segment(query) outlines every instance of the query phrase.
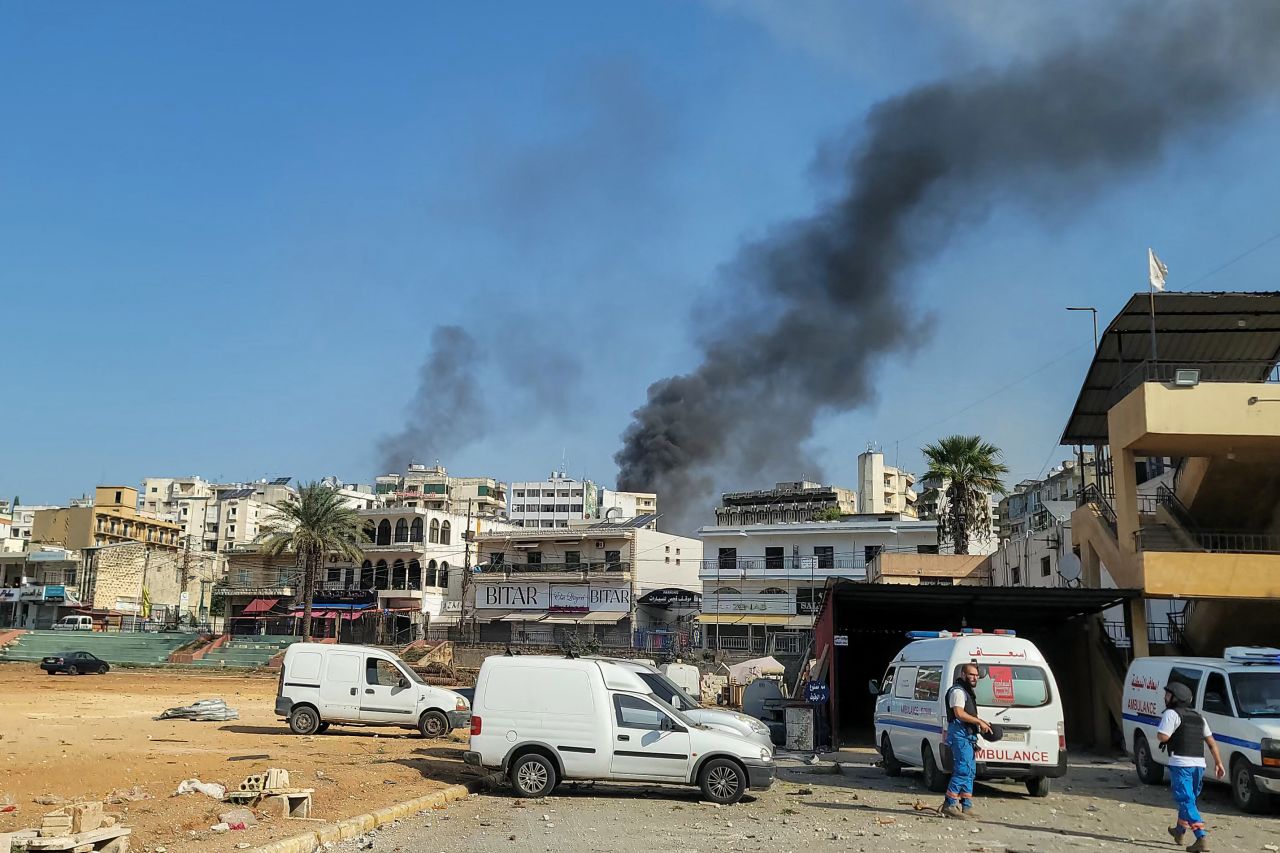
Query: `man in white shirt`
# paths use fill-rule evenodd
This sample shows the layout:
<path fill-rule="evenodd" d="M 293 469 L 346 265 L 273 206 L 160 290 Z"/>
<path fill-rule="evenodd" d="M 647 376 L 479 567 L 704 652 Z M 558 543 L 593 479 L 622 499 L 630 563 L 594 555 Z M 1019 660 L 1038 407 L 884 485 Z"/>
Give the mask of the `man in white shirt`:
<path fill-rule="evenodd" d="M 1192 706 L 1194 697 L 1191 689 L 1183 683 L 1171 682 L 1165 688 L 1166 709 L 1156 730 L 1160 749 L 1167 752 L 1172 794 L 1178 808 L 1177 824 L 1167 830 L 1178 844 L 1182 844 L 1187 830 L 1192 830 L 1196 840 L 1186 850 L 1196 853 L 1209 850 L 1204 824 L 1196 801 L 1201 791 L 1206 765 L 1203 748 L 1207 745 L 1214 759 L 1216 776 L 1220 779 L 1226 775 L 1210 726 Z"/>

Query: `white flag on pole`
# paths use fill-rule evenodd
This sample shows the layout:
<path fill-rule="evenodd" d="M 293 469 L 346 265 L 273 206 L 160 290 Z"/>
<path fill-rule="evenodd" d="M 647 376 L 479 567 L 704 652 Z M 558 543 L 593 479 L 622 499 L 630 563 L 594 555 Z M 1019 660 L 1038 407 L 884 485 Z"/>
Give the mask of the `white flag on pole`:
<path fill-rule="evenodd" d="M 1168 271 L 1167 267 L 1155 254 L 1153 249 L 1149 248 L 1148 252 L 1149 256 L 1149 278 L 1151 287 L 1157 291 L 1164 291 Z"/>

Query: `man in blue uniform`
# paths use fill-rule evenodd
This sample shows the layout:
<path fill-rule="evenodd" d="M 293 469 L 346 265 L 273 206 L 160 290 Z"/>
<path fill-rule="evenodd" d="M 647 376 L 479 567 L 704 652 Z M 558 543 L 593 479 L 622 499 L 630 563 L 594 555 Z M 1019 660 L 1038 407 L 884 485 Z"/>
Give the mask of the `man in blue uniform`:
<path fill-rule="evenodd" d="M 948 818 L 973 819 L 972 802 L 973 785 L 976 773 L 976 760 L 975 753 L 978 733 L 991 734 L 991 726 L 978 717 L 975 691 L 980 675 L 978 665 L 971 663 L 963 666 L 959 677 L 946 694 L 948 725 L 945 741 L 950 750 L 953 773 L 947 789 L 941 813 Z"/>
<path fill-rule="evenodd" d="M 1219 780 L 1226 775 L 1216 743 L 1207 722 L 1192 706 L 1194 697 L 1190 688 L 1182 683 L 1172 682 L 1165 687 L 1166 709 L 1156 730 L 1160 749 L 1167 752 L 1172 794 L 1178 808 L 1177 824 L 1168 830 L 1176 843 L 1182 844 L 1187 830 L 1191 830 L 1196 840 L 1186 850 L 1196 853 L 1209 850 L 1203 819 L 1198 809 L 1196 800 L 1200 793 L 1206 768 L 1204 749 L 1207 744 L 1215 763 L 1215 772 Z"/>

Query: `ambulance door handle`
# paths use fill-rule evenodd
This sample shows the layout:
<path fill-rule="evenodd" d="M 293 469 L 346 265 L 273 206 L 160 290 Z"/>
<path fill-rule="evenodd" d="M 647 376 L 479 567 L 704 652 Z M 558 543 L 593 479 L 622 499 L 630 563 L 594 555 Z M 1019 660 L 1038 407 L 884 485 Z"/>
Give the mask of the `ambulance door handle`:
<path fill-rule="evenodd" d="M 350 695 L 354 696 L 357 695 L 357 688 L 351 688 L 350 691 Z"/>

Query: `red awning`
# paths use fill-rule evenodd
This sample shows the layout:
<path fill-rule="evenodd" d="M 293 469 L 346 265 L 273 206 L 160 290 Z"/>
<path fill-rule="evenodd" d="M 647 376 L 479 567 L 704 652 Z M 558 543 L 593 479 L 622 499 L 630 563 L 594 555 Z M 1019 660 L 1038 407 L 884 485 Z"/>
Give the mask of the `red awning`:
<path fill-rule="evenodd" d="M 243 614 L 264 613 L 270 611 L 278 602 L 279 598 L 258 598 L 250 602 L 241 613 Z"/>

